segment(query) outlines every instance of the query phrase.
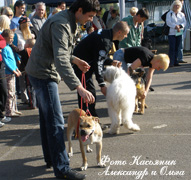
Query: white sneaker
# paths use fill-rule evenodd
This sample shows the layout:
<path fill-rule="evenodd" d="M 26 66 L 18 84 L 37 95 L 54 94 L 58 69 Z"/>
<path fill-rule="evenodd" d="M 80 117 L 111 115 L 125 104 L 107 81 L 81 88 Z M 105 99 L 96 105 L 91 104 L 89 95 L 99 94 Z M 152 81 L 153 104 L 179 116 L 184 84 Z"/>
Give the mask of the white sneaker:
<path fill-rule="evenodd" d="M 3 127 L 5 124 L 0 121 L 0 127 Z"/>
<path fill-rule="evenodd" d="M 1 122 L 6 123 L 11 121 L 11 117 L 8 117 L 4 116 L 6 117 L 2 118 Z"/>

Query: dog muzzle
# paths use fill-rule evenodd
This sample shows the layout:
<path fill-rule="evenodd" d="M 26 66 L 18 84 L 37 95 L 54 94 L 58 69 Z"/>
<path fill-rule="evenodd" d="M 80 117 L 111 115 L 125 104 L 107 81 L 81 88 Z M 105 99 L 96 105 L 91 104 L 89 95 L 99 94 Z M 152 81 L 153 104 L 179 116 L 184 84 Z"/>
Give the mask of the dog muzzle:
<path fill-rule="evenodd" d="M 94 130 L 92 130 L 92 132 L 88 135 L 84 134 L 86 133 L 81 132 L 81 140 L 84 142 L 86 142 L 94 132 Z"/>

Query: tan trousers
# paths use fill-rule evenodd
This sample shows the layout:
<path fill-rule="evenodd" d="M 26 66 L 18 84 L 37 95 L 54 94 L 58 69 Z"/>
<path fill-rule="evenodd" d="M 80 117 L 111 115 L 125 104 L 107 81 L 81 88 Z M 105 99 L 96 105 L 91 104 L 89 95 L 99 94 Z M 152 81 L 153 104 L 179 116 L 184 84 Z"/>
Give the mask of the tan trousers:
<path fill-rule="evenodd" d="M 14 114 L 16 110 L 17 111 L 18 111 L 17 108 L 17 101 L 15 91 L 15 74 L 8 74 L 10 75 L 6 75 L 7 85 L 7 98 L 5 110 L 5 116 L 10 116 Z"/>

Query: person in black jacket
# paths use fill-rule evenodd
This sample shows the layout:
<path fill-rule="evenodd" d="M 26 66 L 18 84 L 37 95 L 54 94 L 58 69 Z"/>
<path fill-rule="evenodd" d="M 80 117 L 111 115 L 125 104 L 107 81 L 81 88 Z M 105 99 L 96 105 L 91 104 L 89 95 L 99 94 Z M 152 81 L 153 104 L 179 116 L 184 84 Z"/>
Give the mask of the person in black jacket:
<path fill-rule="evenodd" d="M 106 85 L 104 81 L 102 73 L 103 73 L 103 69 L 104 65 L 109 65 L 120 66 L 121 62 L 108 58 L 108 54 L 112 47 L 113 43 L 114 40 L 118 40 L 120 41 L 124 39 L 127 35 L 129 31 L 129 28 L 126 22 L 124 22 L 120 21 L 114 25 L 113 29 L 103 30 L 101 29 L 94 32 L 84 39 L 78 44 L 74 50 L 74 55 L 84 60 L 91 66 L 88 72 L 85 73 L 86 85 L 87 90 L 89 90 L 94 96 L 96 100 L 96 94 L 95 87 L 93 82 L 92 75 L 94 74 L 103 94 L 106 95 L 106 89 L 107 91 Z M 95 108 L 95 103 L 89 105 L 89 110 L 92 116 L 97 116 L 97 114 Z M 81 80 L 82 76 L 82 72 L 75 64 L 73 67 L 76 74 L 79 79 Z M 79 106 L 81 109 L 81 99 L 78 93 L 78 100 Z M 86 110 L 87 108 L 85 103 L 83 103 L 83 110 L 87 111 Z"/>
<path fill-rule="evenodd" d="M 112 6 L 111 5 L 109 10 L 104 12 L 102 19 L 103 19 L 104 24 L 106 24 L 108 20 L 111 16 L 111 11 L 115 8 Z"/>

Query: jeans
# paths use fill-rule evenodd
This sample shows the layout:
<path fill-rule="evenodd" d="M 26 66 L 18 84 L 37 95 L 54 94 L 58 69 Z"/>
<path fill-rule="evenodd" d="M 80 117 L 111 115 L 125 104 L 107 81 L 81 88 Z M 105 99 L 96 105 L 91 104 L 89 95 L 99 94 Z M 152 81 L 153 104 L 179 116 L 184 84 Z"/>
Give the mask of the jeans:
<path fill-rule="evenodd" d="M 113 56 L 114 61 L 115 60 L 119 60 L 118 61 L 122 62 L 122 67 L 127 73 L 127 67 L 128 67 L 126 62 L 124 58 L 124 52 L 122 48 L 121 48 L 115 52 Z"/>
<path fill-rule="evenodd" d="M 177 57 L 178 59 L 178 49 L 181 42 L 182 44 L 182 36 L 169 35 L 168 37 L 169 45 L 169 53 L 170 61 L 170 65 L 173 66 L 177 64 L 178 64 Z"/>
<path fill-rule="evenodd" d="M 51 80 L 52 79 L 41 79 L 35 78 L 29 75 L 28 76 L 30 81 L 35 90 L 39 109 L 40 121 L 40 130 L 41 136 L 42 146 L 45 162 L 52 162 L 52 163 L 54 170 L 55 176 L 59 176 L 61 173 L 65 173 L 66 172 L 70 169 L 69 166 L 69 161 L 68 156 L 66 150 L 64 136 L 64 120 L 62 111 L 59 97 L 58 86 L 56 82 Z"/>
<path fill-rule="evenodd" d="M 182 35 L 182 40 L 180 44 L 179 43 L 178 52 L 178 62 L 184 61 L 183 60 L 183 49 L 184 37 L 183 39 L 184 35 Z"/>

